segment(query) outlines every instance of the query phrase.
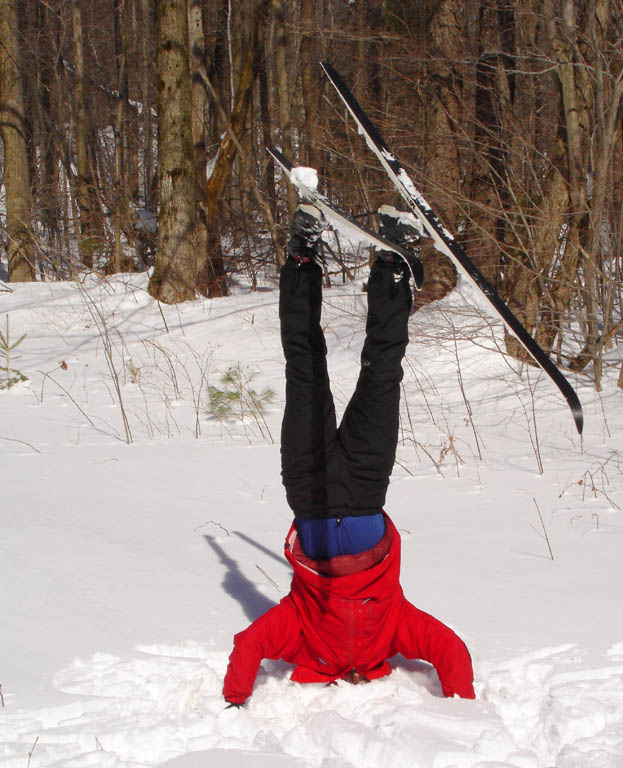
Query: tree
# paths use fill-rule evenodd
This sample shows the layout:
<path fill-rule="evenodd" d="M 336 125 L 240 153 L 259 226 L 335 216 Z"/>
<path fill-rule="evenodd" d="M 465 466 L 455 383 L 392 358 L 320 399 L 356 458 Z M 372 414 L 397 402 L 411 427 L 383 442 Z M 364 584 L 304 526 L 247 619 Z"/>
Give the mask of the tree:
<path fill-rule="evenodd" d="M 264 41 L 265 21 L 268 8 L 268 0 L 257 0 L 251 22 L 250 32 L 241 65 L 240 73 L 228 127 L 220 142 L 216 159 L 207 185 L 206 196 L 206 207 L 208 226 L 208 248 L 205 261 L 198 272 L 198 286 L 200 291 L 211 296 L 227 296 L 227 289 L 221 247 L 219 218 L 219 202 L 231 175 L 234 161 L 241 145 L 240 140 L 246 126 L 253 93 L 253 86 L 261 66 Z M 211 94 L 216 97 L 214 89 Z"/>
<path fill-rule="evenodd" d="M 3 142 L 5 162 L 4 177 L 7 205 L 6 220 L 7 224 L 9 280 L 13 282 L 31 281 L 35 279 L 34 245 L 31 228 L 31 203 L 30 180 L 24 114 L 23 88 L 19 64 L 19 54 L 20 50 L 17 15 L 17 0 L 0 0 L 0 133 Z"/>
<path fill-rule="evenodd" d="M 128 154 L 128 129 L 127 122 L 129 95 L 129 87 L 127 66 L 128 8 L 125 0 L 114 0 L 114 32 L 118 77 L 118 93 L 114 132 L 115 141 L 113 187 L 113 228 L 114 232 L 113 265 L 115 272 L 120 272 L 123 267 L 129 267 L 122 258 L 122 231 L 127 218 L 129 178 L 127 172 Z"/>
<path fill-rule="evenodd" d="M 195 199 L 195 175 L 191 118 L 191 85 L 189 73 L 189 42 L 187 5 L 186 0 L 158 0 L 156 75 L 159 122 L 158 150 L 159 154 L 158 179 L 159 200 L 158 245 L 155 267 L 148 288 L 151 295 L 166 303 L 176 303 L 194 298 L 196 289 L 196 268 L 194 235 L 196 222 Z"/>
<path fill-rule="evenodd" d="M 86 77 L 84 33 L 82 0 L 72 0 L 73 45 L 75 88 L 77 195 L 80 214 L 80 235 L 78 243 L 82 264 L 92 269 L 95 263 L 94 257 L 102 246 L 101 237 L 97 232 L 95 222 L 98 203 L 95 193 L 95 180 L 92 164 L 89 157 L 89 125 L 88 86 Z"/>

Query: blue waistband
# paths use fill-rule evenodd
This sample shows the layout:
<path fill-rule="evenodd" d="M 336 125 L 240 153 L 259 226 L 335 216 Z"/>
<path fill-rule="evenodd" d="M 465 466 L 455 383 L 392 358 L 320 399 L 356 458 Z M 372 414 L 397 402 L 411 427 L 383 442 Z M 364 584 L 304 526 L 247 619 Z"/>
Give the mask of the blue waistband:
<path fill-rule="evenodd" d="M 313 559 L 329 559 L 337 556 L 349 554 L 357 554 L 373 547 L 380 541 L 385 532 L 385 524 L 382 512 L 370 515 L 339 518 L 315 519 L 296 518 L 296 527 L 299 535 L 302 548 L 306 555 Z"/>

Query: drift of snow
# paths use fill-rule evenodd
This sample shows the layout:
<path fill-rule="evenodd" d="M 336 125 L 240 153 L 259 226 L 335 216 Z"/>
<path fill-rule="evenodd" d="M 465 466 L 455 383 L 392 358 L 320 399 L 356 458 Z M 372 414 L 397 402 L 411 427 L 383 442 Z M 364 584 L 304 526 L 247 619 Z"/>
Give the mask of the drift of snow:
<path fill-rule="evenodd" d="M 0 764 L 5 768 L 228 768 L 494 768 L 621 768 L 623 749 L 623 614 L 620 610 L 623 531 L 623 411 L 613 363 L 621 353 L 607 353 L 602 393 L 596 394 L 587 378 L 574 379 L 588 417 L 581 444 L 563 399 L 545 380 L 526 379 L 518 364 L 502 355 L 504 332 L 454 294 L 412 316 L 403 390 L 401 438 L 386 506 L 403 539 L 402 584 L 408 599 L 451 625 L 466 640 L 474 661 L 478 700 L 442 699 L 434 670 L 424 663 L 393 658 L 393 675 L 366 685 L 304 686 L 289 682 L 290 665 L 265 661 L 247 707 L 226 710 L 220 691 L 233 636 L 287 593 L 291 574 L 281 550 L 291 517 L 280 481 L 278 435 L 284 394 L 277 293 L 272 279 L 254 293 L 239 286 L 229 298 L 160 306 L 148 295 L 145 275 L 120 275 L 103 282 L 14 284 L 2 297 L 3 315 L 9 314 L 12 340 L 26 333 L 13 362 L 30 381 L 0 391 L 0 445 L 3 479 L 0 525 L 0 660 Z M 335 401 L 341 413 L 355 385 L 367 313 L 361 279 L 325 290 L 323 316 Z M 247 391 L 276 391 L 263 415 L 210 417 L 208 387 L 228 389 L 223 376 L 233 371 Z M 133 440 L 127 444 L 114 371 Z"/>

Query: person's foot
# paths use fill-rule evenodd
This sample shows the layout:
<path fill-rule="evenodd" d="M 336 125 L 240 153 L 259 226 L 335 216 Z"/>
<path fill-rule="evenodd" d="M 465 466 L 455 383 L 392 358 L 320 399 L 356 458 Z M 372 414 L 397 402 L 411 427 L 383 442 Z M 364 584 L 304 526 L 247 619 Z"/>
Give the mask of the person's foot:
<path fill-rule="evenodd" d="M 409 260 L 409 266 L 405 262 L 405 258 L 393 251 L 383 250 L 377 251 L 377 255 L 382 261 L 395 265 L 395 275 L 406 274 L 407 277 L 413 276 L 414 282 L 417 271 L 417 248 L 422 237 L 422 233 L 418 223 L 413 214 L 400 211 L 390 205 L 383 205 L 378 209 L 379 221 L 379 232 L 382 236 L 405 249 L 413 252 L 413 261 Z"/>
<path fill-rule="evenodd" d="M 406 212 L 399 211 L 392 206 L 386 205 L 382 205 L 378 210 L 380 226 L 379 228 L 380 234 L 398 245 L 408 249 L 413 249 L 418 245 L 422 235 L 421 229 L 413 214 Z"/>
<path fill-rule="evenodd" d="M 293 215 L 290 230 L 290 236 L 287 248 L 288 256 L 296 262 L 300 264 L 313 262 L 318 263 L 323 261 L 320 246 L 322 233 L 326 226 L 321 211 L 311 204 L 300 204 Z"/>

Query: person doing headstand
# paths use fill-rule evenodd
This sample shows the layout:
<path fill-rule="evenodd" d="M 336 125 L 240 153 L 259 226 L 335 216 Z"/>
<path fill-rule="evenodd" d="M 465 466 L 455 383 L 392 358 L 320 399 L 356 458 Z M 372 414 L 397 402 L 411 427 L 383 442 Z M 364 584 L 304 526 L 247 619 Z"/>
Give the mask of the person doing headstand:
<path fill-rule="evenodd" d="M 295 519 L 285 540 L 285 556 L 294 571 L 289 595 L 235 637 L 223 686 L 223 697 L 233 706 L 241 706 L 251 695 L 261 659 L 282 659 L 296 665 L 291 677 L 292 681 L 330 683 L 342 679 L 355 683 L 373 680 L 392 672 L 387 659 L 397 654 L 430 662 L 436 669 L 444 696 L 474 697 L 472 662 L 464 642 L 449 628 L 405 599 L 400 583 L 400 534 L 383 508 L 397 448 L 402 361 L 408 342 L 408 320 L 413 306 L 407 268 L 402 259 L 390 251 L 380 253 L 371 268 L 367 290 L 368 308 L 366 331 L 357 386 L 338 428 L 327 368 L 325 340 L 321 325 L 322 283 L 319 248 L 323 225 L 318 210 L 309 205 L 299 206 L 293 218 L 287 260 L 280 273 L 280 327 L 286 366 L 286 398 L 281 437 L 282 480 Z M 404 227 L 396 218 L 381 209 L 381 232 L 396 242 L 407 240 Z"/>

